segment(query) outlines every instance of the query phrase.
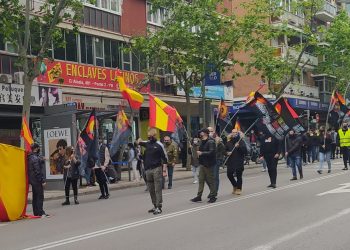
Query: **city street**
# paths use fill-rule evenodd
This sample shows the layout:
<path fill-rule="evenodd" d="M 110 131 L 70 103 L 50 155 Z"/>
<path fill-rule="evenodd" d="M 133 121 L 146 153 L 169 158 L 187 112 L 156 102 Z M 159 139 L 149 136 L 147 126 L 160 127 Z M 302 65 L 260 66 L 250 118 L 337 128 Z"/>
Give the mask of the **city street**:
<path fill-rule="evenodd" d="M 52 218 L 25 220 L 0 224 L 0 250 L 25 249 L 112 249 L 147 249 L 151 250 L 176 249 L 233 249 L 237 250 L 244 249 L 254 250 L 287 249 L 349 249 L 350 207 L 350 172 L 341 170 L 343 166 L 342 159 L 332 161 L 333 172 L 329 174 L 325 171 L 320 175 L 316 173 L 316 164 L 304 166 L 304 179 L 291 182 L 291 171 L 283 165 L 278 166 L 277 189 L 268 189 L 268 174 L 259 168 L 249 169 L 244 173 L 243 194 L 239 196 L 231 194 L 232 188 L 225 174 L 221 174 L 221 180 L 218 201 L 213 204 L 207 203 L 208 188 L 206 185 L 202 203 L 194 204 L 188 201 L 195 196 L 198 186 L 190 179 L 175 181 L 173 190 L 164 190 L 163 214 L 157 216 L 146 213 L 152 206 L 149 196 L 141 187 L 112 191 L 110 200 L 97 200 L 98 193 L 80 197 L 80 205 L 61 206 L 62 200 L 47 201 L 43 206 Z"/>

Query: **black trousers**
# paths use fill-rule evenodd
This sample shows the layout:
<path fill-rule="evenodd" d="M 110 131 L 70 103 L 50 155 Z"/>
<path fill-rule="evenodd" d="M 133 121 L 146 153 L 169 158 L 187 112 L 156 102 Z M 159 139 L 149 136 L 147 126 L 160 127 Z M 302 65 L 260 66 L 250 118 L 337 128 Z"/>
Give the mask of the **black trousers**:
<path fill-rule="evenodd" d="M 67 178 L 66 180 L 65 187 L 65 192 L 66 198 L 69 198 L 70 190 L 70 186 L 72 185 L 74 196 L 77 197 L 78 195 L 78 179 Z"/>
<path fill-rule="evenodd" d="M 235 169 L 235 168 L 231 166 L 227 166 L 227 176 L 231 183 L 233 187 L 236 187 L 238 189 L 242 189 L 243 180 L 242 177 L 244 169 L 238 168 L 240 169 Z"/>
<path fill-rule="evenodd" d="M 33 214 L 36 216 L 41 216 L 45 214 L 44 210 L 43 210 L 44 192 L 43 187 L 41 183 L 36 183 L 38 184 L 32 184 L 32 200 Z"/>
<path fill-rule="evenodd" d="M 347 147 L 341 147 L 341 151 L 343 155 L 343 160 L 345 169 L 346 168 L 348 168 L 349 154 L 349 148 Z"/>
<path fill-rule="evenodd" d="M 277 174 L 277 167 L 278 159 L 274 158 L 274 155 L 266 155 L 264 158 L 266 162 L 268 170 L 268 172 L 270 179 L 271 184 L 275 185 L 276 184 Z"/>
<path fill-rule="evenodd" d="M 335 159 L 336 145 L 337 144 L 333 143 L 331 145 L 331 159 Z"/>
<path fill-rule="evenodd" d="M 109 193 L 107 182 L 106 176 L 102 169 L 100 168 L 96 168 L 95 171 L 96 178 L 100 188 L 101 194 L 101 195 L 105 196 L 110 194 Z"/>

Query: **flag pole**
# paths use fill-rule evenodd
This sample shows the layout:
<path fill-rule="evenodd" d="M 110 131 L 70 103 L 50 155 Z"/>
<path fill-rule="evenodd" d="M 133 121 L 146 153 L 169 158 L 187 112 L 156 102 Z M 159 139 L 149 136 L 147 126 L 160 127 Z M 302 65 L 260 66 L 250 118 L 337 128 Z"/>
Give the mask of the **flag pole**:
<path fill-rule="evenodd" d="M 327 115 L 326 120 L 325 134 L 323 146 L 325 145 L 326 138 L 326 134 L 328 129 L 328 125 L 329 115 L 331 110 L 332 104 L 332 99 L 329 104 Z M 331 99 L 332 98 L 333 98 L 335 94 L 337 87 L 335 87 L 332 93 Z"/>
<path fill-rule="evenodd" d="M 221 131 L 220 136 L 220 138 L 223 134 L 225 130 L 232 121 L 235 116 L 237 115 L 241 108 L 245 106 L 244 104 L 243 106 L 239 107 L 237 111 L 235 113 L 229 120 L 226 124 L 223 130 Z"/>
<path fill-rule="evenodd" d="M 241 143 L 239 142 L 242 141 L 246 135 L 258 121 L 259 121 L 260 117 L 258 117 L 250 126 L 244 133 L 243 136 L 241 136 L 237 143 Z M 230 155 L 231 155 L 236 148 L 236 146 L 234 146 L 234 148 L 230 151 Z M 227 161 L 230 156 L 228 157 L 226 158 L 223 164 L 224 165 L 225 165 Z"/>

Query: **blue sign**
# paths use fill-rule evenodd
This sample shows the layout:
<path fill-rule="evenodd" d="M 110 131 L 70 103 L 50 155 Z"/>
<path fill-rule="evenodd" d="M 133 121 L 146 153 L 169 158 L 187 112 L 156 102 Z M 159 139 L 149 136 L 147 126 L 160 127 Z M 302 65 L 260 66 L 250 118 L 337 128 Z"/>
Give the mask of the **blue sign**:
<path fill-rule="evenodd" d="M 306 100 L 294 98 L 288 98 L 289 103 L 294 107 L 299 108 L 313 110 L 318 110 L 316 111 L 323 110 L 327 110 L 328 108 L 328 104 L 321 103 L 317 101 Z"/>
<path fill-rule="evenodd" d="M 212 69 L 212 71 L 206 74 L 205 77 L 205 85 L 207 86 L 211 86 L 220 85 L 221 83 L 221 76 L 220 71 L 215 71 L 211 65 L 208 66 Z"/>
<path fill-rule="evenodd" d="M 225 95 L 224 90 L 224 86 L 206 86 L 205 89 L 205 97 L 209 99 L 224 99 Z M 193 87 L 192 90 L 193 91 L 192 95 L 195 97 L 202 97 L 202 92 L 201 87 Z"/>

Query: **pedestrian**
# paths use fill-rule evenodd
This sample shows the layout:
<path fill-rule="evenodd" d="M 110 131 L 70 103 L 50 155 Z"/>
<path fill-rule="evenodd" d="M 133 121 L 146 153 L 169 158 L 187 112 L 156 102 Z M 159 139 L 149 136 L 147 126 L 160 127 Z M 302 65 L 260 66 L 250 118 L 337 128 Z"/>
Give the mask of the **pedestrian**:
<path fill-rule="evenodd" d="M 215 182 L 213 173 L 213 169 L 216 163 L 216 145 L 213 139 L 209 137 L 209 131 L 206 127 L 200 131 L 201 143 L 197 152 L 199 159 L 200 170 L 199 171 L 199 184 L 197 196 L 190 200 L 193 202 L 199 202 L 202 200 L 202 196 L 204 188 L 205 181 L 209 187 L 210 191 L 208 203 L 214 203 L 217 199 L 217 195 L 215 186 Z"/>
<path fill-rule="evenodd" d="M 319 143 L 320 147 L 319 145 L 320 150 L 319 151 L 319 167 L 317 171 L 320 174 L 322 174 L 323 166 L 324 162 L 326 161 L 328 165 L 328 173 L 331 173 L 331 160 L 330 162 L 331 154 L 331 150 L 332 140 L 330 130 L 326 133 L 325 130 L 324 126 L 320 127 Z"/>
<path fill-rule="evenodd" d="M 132 169 L 132 171 L 133 175 L 132 180 L 138 182 L 140 181 L 140 177 L 139 172 L 137 169 L 137 156 L 135 148 L 133 144 L 134 143 L 128 143 L 128 167 Z"/>
<path fill-rule="evenodd" d="M 317 132 L 318 131 L 312 130 L 311 129 L 310 136 L 310 143 L 312 155 L 312 163 L 313 163 L 318 159 L 318 155 L 319 139 Z"/>
<path fill-rule="evenodd" d="M 145 148 L 144 155 L 144 166 L 146 173 L 147 184 L 153 205 L 154 207 L 147 212 L 152 213 L 155 215 L 162 213 L 162 177 L 167 175 L 167 163 L 168 161 L 166 153 L 162 143 L 157 140 L 157 130 L 154 128 L 148 128 L 148 141 L 144 142 L 140 138 L 137 143 Z"/>
<path fill-rule="evenodd" d="M 73 192 L 74 196 L 74 202 L 76 205 L 79 204 L 78 197 L 78 180 L 80 175 L 79 174 L 79 169 L 80 161 L 79 161 L 75 158 L 74 151 L 74 147 L 70 146 L 66 148 L 65 160 L 64 165 L 64 173 L 63 175 L 65 187 L 65 193 L 66 201 L 62 203 L 63 207 L 65 205 L 70 205 L 70 199 L 69 201 L 70 191 L 70 186 L 72 185 Z"/>
<path fill-rule="evenodd" d="M 49 217 L 49 215 L 45 213 L 43 209 L 44 195 L 44 188 L 46 184 L 45 178 L 43 172 L 45 167 L 44 163 L 46 163 L 40 154 L 40 146 L 36 143 L 31 144 L 31 152 L 28 156 L 28 176 L 29 182 L 32 187 L 32 202 L 33 212 L 34 216 Z"/>
<path fill-rule="evenodd" d="M 348 125 L 345 121 L 342 125 L 342 126 L 338 131 L 338 139 L 340 147 L 340 151 L 343 156 L 343 158 L 344 168 L 341 170 L 348 170 L 349 153 L 350 141 L 350 130 L 348 129 Z"/>
<path fill-rule="evenodd" d="M 262 159 L 266 161 L 269 176 L 270 180 L 270 185 L 267 187 L 276 188 L 277 172 L 277 166 L 279 158 L 280 155 L 282 150 L 281 145 L 281 143 L 282 142 L 268 134 L 262 142 L 260 150 L 260 159 Z"/>
<path fill-rule="evenodd" d="M 312 161 L 312 151 L 311 140 L 310 131 L 307 131 L 305 134 L 304 144 L 306 149 L 307 159 L 307 163 L 311 163 Z"/>
<path fill-rule="evenodd" d="M 200 143 L 199 138 L 193 138 L 193 141 L 188 150 L 188 152 L 191 156 L 191 166 L 193 178 L 193 184 L 197 184 L 198 182 L 199 168 L 200 170 L 199 164 L 199 160 L 197 152 L 199 151 L 199 145 Z"/>
<path fill-rule="evenodd" d="M 215 138 L 216 146 L 216 163 L 213 169 L 213 171 L 215 183 L 216 192 L 218 193 L 219 187 L 219 172 L 221 167 L 222 167 L 224 159 L 226 153 L 225 146 L 223 143 L 223 141 L 220 137 L 216 136 Z"/>
<path fill-rule="evenodd" d="M 90 163 L 95 167 L 93 167 L 96 177 L 100 190 L 101 194 L 99 198 L 97 199 L 107 199 L 111 196 L 109 195 L 108 182 L 107 177 L 105 172 L 111 162 L 111 160 L 108 148 L 106 144 L 102 142 L 101 138 L 99 141 L 99 156 L 98 154 L 99 160 L 99 166 L 94 158 L 89 159 L 93 162 Z"/>
<path fill-rule="evenodd" d="M 297 169 L 298 169 L 300 177 L 300 179 L 303 179 L 303 174 L 301 158 L 301 154 L 302 136 L 295 133 L 293 129 L 291 130 L 290 130 L 288 135 L 286 139 L 286 151 L 285 155 L 288 157 L 293 177 L 289 180 L 294 181 L 292 180 L 297 180 Z"/>
<path fill-rule="evenodd" d="M 167 154 L 168 160 L 167 166 L 168 180 L 168 189 L 172 189 L 173 179 L 174 167 L 175 167 L 178 156 L 177 147 L 174 143 L 169 136 L 165 136 L 164 139 L 164 147 Z M 163 179 L 163 187 L 164 189 L 165 181 L 165 176 Z"/>
<path fill-rule="evenodd" d="M 227 176 L 231 183 L 233 188 L 232 194 L 241 195 L 242 191 L 243 178 L 244 164 L 244 158 L 247 153 L 247 148 L 243 139 L 243 133 L 238 131 L 237 129 L 233 129 L 231 133 L 228 138 L 228 142 L 226 144 L 226 153 L 228 158 L 226 163 L 227 167 Z"/>
<path fill-rule="evenodd" d="M 260 130 L 257 140 L 257 149 L 260 149 L 262 144 L 265 139 L 265 134 L 261 131 Z M 262 170 L 260 171 L 265 172 L 266 172 L 267 168 L 267 165 L 265 159 L 263 158 L 261 162 L 262 164 Z M 259 156 L 259 152 L 257 156 L 258 158 Z"/>

